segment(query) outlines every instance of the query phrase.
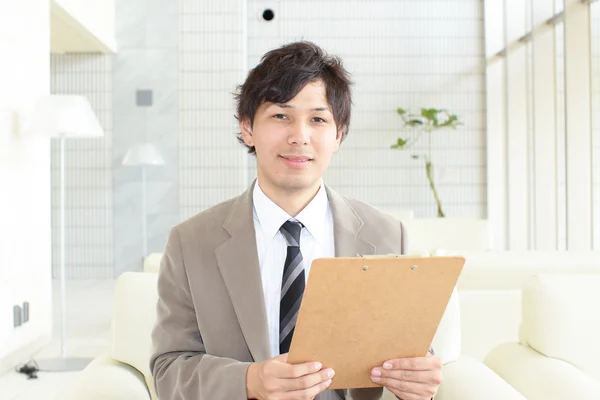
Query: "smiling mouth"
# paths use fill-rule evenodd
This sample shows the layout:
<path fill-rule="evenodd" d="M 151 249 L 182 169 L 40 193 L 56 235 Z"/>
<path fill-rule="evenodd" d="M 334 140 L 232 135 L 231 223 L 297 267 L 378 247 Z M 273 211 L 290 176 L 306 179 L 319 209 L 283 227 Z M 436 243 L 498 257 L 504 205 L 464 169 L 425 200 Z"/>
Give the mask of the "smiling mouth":
<path fill-rule="evenodd" d="M 285 160 L 293 162 L 305 162 L 312 161 L 312 158 L 305 156 L 279 156 Z"/>
<path fill-rule="evenodd" d="M 311 163 L 313 159 L 309 157 L 305 156 L 279 156 L 281 160 L 288 168 L 295 169 L 303 169 L 308 167 Z"/>

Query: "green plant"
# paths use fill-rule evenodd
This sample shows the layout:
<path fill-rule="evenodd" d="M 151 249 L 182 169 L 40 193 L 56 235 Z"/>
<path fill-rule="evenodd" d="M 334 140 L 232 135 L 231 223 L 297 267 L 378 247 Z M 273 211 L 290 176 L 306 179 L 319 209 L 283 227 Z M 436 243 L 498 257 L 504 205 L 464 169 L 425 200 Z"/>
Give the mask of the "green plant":
<path fill-rule="evenodd" d="M 428 139 L 427 144 L 427 152 L 424 154 L 412 154 L 413 159 L 424 159 L 426 174 L 431 189 L 437 205 L 437 211 L 438 217 L 445 217 L 442 207 L 442 203 L 436 188 L 434 178 L 434 169 L 431 157 L 431 132 L 447 128 L 456 129 L 457 126 L 462 124 L 456 115 L 450 114 L 445 109 L 422 108 L 419 114 L 410 113 L 403 109 L 398 107 L 397 112 L 404 122 L 404 128 L 409 128 L 409 136 L 405 137 L 398 137 L 396 143 L 390 146 L 392 149 L 401 150 L 406 150 L 411 149 L 426 135 Z"/>

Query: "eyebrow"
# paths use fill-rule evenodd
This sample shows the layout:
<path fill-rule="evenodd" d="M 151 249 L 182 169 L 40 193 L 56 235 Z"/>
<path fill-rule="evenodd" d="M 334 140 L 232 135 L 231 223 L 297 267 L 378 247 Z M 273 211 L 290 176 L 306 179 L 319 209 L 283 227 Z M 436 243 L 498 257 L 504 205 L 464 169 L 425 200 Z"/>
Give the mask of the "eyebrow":
<path fill-rule="evenodd" d="M 282 108 L 294 109 L 295 107 L 291 105 L 282 103 L 276 103 L 275 106 Z M 331 112 L 329 108 L 330 107 L 324 107 L 323 106 L 319 107 L 311 108 L 310 111 L 327 111 Z"/>

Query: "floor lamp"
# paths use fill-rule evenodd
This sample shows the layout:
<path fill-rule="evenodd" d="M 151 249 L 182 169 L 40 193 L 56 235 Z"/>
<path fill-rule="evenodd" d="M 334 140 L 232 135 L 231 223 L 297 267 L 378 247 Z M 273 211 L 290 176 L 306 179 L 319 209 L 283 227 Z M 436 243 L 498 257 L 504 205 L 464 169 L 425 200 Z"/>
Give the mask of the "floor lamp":
<path fill-rule="evenodd" d="M 70 95 L 50 95 L 39 100 L 36 104 L 28 131 L 35 135 L 41 135 L 52 138 L 57 138 L 60 142 L 60 283 L 61 305 L 61 346 L 60 357 L 55 359 L 42 360 L 38 362 L 39 369 L 45 371 L 75 371 L 82 370 L 92 360 L 85 358 L 68 358 L 66 352 L 66 281 L 65 246 L 65 139 L 79 139 L 97 137 L 102 137 L 104 133 L 95 115 L 89 102 L 85 97 Z"/>
<path fill-rule="evenodd" d="M 128 166 L 141 166 L 142 176 L 142 241 L 143 245 L 142 256 L 142 265 L 145 258 L 148 254 L 147 243 L 148 242 L 147 235 L 147 181 L 146 166 L 153 166 L 164 165 L 164 160 L 159 150 L 154 144 L 148 143 L 143 143 L 143 144 L 132 147 L 127 152 L 122 162 L 123 165 Z"/>

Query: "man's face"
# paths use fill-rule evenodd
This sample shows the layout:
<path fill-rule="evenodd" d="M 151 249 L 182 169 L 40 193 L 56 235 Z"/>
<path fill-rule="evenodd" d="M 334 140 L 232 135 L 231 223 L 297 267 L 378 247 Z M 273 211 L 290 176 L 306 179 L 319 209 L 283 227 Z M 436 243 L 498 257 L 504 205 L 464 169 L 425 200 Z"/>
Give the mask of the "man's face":
<path fill-rule="evenodd" d="M 295 97 L 285 104 L 263 103 L 257 110 L 252 127 L 247 119 L 241 122 L 242 137 L 246 144 L 255 147 L 259 179 L 262 186 L 266 185 L 271 188 L 291 192 L 315 189 L 320 185 L 321 178 L 330 163 L 333 154 L 339 147 L 342 135 L 342 127 L 336 127 L 331 108 L 327 101 L 325 85 L 320 81 L 306 85 Z"/>

